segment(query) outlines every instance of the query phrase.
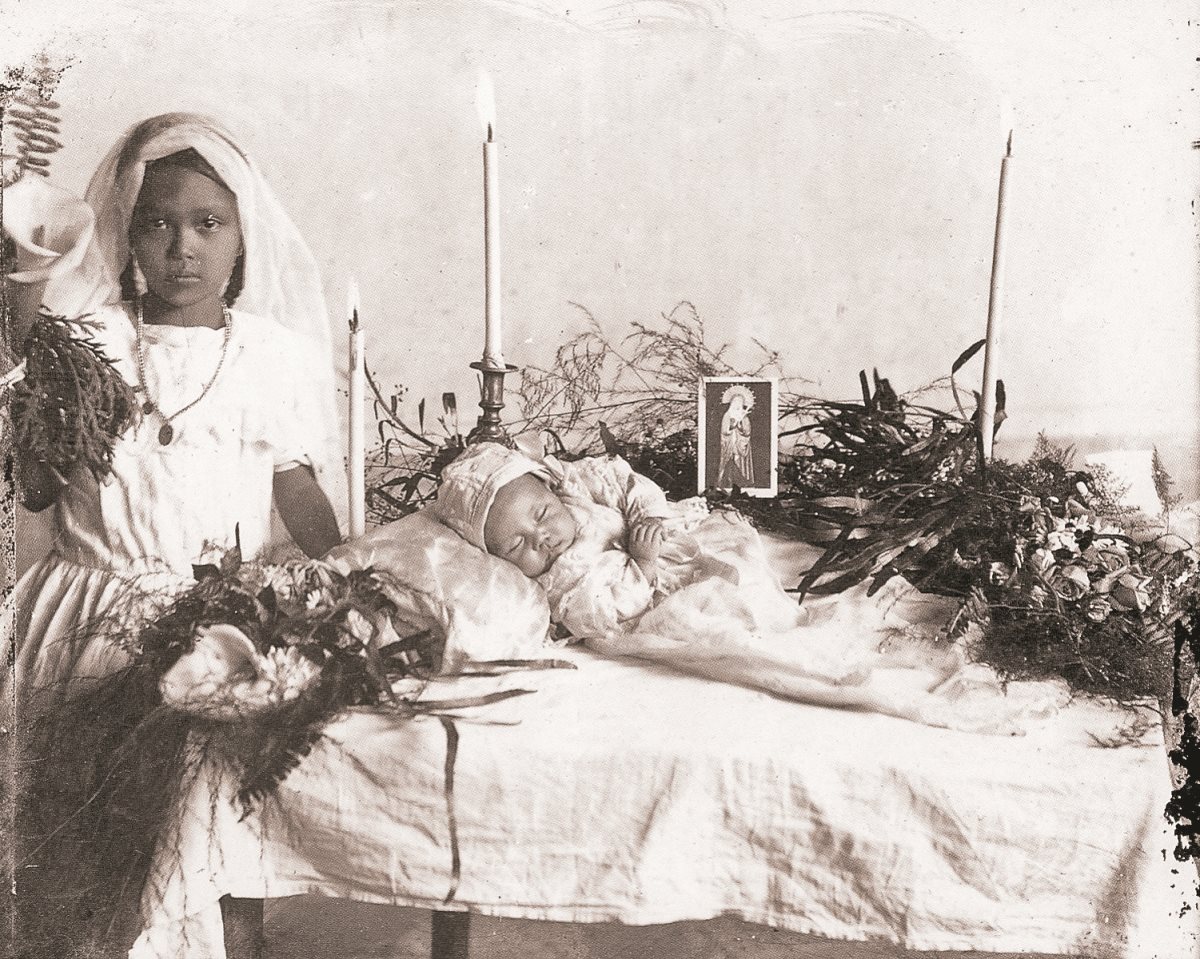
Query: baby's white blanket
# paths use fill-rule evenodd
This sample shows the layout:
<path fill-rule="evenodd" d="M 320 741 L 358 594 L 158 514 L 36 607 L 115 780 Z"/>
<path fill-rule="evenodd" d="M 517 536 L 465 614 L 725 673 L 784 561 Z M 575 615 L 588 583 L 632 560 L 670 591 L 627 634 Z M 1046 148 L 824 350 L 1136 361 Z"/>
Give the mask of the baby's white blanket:
<path fill-rule="evenodd" d="M 727 915 L 833 938 L 886 940 L 913 949 L 1016 951 L 1169 959 L 1199 955 L 1195 909 L 1180 915 L 1196 886 L 1195 871 L 1172 860 L 1173 841 L 1162 813 L 1170 788 L 1166 756 L 1157 730 L 1145 745 L 1110 749 L 1087 744 L 1079 729 L 1096 727 L 1088 707 L 1074 707 L 1025 738 L 986 737 L 925 727 L 898 719 L 806 706 L 763 693 L 573 649 L 562 651 L 579 669 L 434 683 L 432 698 L 509 686 L 536 688 L 536 694 L 479 710 L 474 720 L 516 722 L 515 726 L 462 721 L 454 792 L 462 878 L 449 908 L 510 917 L 645 924 Z M 163 837 L 179 856 L 162 856 L 148 903 L 151 921 L 132 956 L 221 958 L 218 896 L 267 897 L 313 892 L 368 901 L 438 908 L 451 887 L 451 859 L 443 775 L 447 735 L 438 720 L 401 721 L 363 710 L 334 725 L 259 816 L 243 823 L 209 780 L 195 784 L 180 837 Z"/>

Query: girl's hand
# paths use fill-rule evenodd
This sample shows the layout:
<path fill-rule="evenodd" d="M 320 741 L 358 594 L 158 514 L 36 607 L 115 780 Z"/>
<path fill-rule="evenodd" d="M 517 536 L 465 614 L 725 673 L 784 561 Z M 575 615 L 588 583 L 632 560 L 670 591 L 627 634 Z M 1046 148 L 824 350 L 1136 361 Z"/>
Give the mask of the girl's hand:
<path fill-rule="evenodd" d="M 317 482 L 312 470 L 306 466 L 298 466 L 274 473 L 273 493 L 275 505 L 285 526 L 295 542 L 309 557 L 318 558 L 340 543 L 341 539 L 335 515 L 327 497 Z"/>
<path fill-rule="evenodd" d="M 639 565 L 646 564 L 652 564 L 657 561 L 665 536 L 664 528 L 660 519 L 654 518 L 648 518 L 634 523 L 628 534 L 628 549 L 631 556 Z"/>
<path fill-rule="evenodd" d="M 69 484 L 63 475 L 49 463 L 41 460 L 30 460 L 28 457 L 17 455 L 18 482 L 21 492 L 21 505 L 31 512 L 40 512 L 53 505 Z"/>

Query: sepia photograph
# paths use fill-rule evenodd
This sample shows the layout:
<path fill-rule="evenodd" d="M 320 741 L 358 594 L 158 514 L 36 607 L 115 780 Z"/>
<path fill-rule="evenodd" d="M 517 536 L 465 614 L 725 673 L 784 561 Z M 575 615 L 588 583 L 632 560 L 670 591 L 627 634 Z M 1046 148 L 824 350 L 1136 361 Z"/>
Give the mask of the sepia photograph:
<path fill-rule="evenodd" d="M 1200 237 L 1195 220 L 1200 154 L 1200 23 L 1187 3 L 759 0 L 0 0 L 0 514 L 1 954 L 21 959 L 1018 959 L 1200 959 Z"/>
<path fill-rule="evenodd" d="M 700 483 L 699 492 L 714 488 L 729 491 L 736 490 L 754 496 L 773 496 L 777 493 L 778 429 L 778 385 L 776 380 L 765 378 L 742 379 L 726 377 L 703 378 L 700 384 L 697 441 Z"/>

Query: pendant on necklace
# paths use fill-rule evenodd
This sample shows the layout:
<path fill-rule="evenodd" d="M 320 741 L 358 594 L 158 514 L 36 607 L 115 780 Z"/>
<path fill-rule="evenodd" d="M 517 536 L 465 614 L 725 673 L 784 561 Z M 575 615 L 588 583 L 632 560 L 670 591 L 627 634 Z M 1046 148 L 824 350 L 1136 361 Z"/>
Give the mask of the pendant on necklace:
<path fill-rule="evenodd" d="M 165 423 L 160 429 L 158 433 L 158 439 L 161 445 L 166 446 L 172 441 L 174 434 L 174 430 L 170 423 Z"/>

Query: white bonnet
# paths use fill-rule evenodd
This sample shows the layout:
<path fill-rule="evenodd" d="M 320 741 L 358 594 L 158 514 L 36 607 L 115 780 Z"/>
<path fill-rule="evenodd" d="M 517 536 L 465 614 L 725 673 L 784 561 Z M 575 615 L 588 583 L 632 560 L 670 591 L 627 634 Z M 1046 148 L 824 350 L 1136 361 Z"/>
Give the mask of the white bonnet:
<path fill-rule="evenodd" d="M 499 490 L 513 480 L 523 475 L 532 474 L 548 482 L 554 482 L 553 474 L 546 465 L 516 450 L 491 442 L 473 444 L 444 469 L 433 512 L 440 520 L 469 542 L 485 551 L 484 527 L 492 505 Z"/>

